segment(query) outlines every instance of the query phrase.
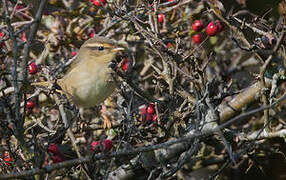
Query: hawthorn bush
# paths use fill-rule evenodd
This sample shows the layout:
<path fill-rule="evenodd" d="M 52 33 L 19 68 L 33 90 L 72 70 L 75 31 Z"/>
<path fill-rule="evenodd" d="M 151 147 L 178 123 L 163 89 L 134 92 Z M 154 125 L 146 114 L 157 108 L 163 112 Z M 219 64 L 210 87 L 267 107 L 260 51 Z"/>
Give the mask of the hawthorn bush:
<path fill-rule="evenodd" d="M 282 179 L 286 175 L 285 151 L 285 101 L 285 39 L 286 4 L 285 0 L 273 1 L 171 0 L 40 0 L 3 0 L 1 5 L 0 30 L 0 132 L 1 136 L 0 153 L 0 179 L 180 179 Z M 113 78 L 117 85 L 117 91 L 98 107 L 86 109 L 82 112 L 62 94 L 55 91 L 55 87 L 40 88 L 31 86 L 31 82 L 52 81 L 62 77 L 75 57 L 80 46 L 95 35 L 110 37 L 129 50 L 118 55 L 112 64 Z M 111 121 L 111 127 L 107 127 L 106 121 Z"/>

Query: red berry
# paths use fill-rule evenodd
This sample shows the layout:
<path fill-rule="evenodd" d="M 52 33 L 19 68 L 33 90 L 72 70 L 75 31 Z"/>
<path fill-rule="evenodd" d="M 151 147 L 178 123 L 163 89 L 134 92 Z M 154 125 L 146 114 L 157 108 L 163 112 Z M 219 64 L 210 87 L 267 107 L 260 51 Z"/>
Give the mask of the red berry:
<path fill-rule="evenodd" d="M 47 152 L 50 153 L 55 154 L 53 155 L 58 154 L 59 154 L 59 149 L 58 145 L 57 145 L 53 143 L 49 145 Z"/>
<path fill-rule="evenodd" d="M 143 116 L 146 112 L 146 110 L 147 106 L 144 106 L 141 111 L 141 113 Z"/>
<path fill-rule="evenodd" d="M 99 141 L 94 141 L 91 143 L 92 149 L 93 152 L 99 144 Z"/>
<path fill-rule="evenodd" d="M 21 35 L 21 39 L 24 43 L 25 42 L 27 41 L 25 33 L 23 32 Z"/>
<path fill-rule="evenodd" d="M 37 73 L 38 71 L 38 67 L 35 62 L 31 62 L 33 63 L 29 64 L 28 71 L 29 69 L 29 74 L 31 74 L 32 75 Z"/>
<path fill-rule="evenodd" d="M 25 8 L 21 5 L 17 5 L 16 8 L 16 10 L 19 10 Z"/>
<path fill-rule="evenodd" d="M 104 151 L 106 151 L 106 152 L 111 150 L 112 146 L 112 141 L 108 139 L 105 139 L 103 143 L 104 143 Z"/>
<path fill-rule="evenodd" d="M 172 45 L 169 41 L 167 44 L 167 48 L 171 48 L 172 46 Z"/>
<path fill-rule="evenodd" d="M 154 114 L 155 112 L 155 105 L 151 103 L 152 104 L 149 104 L 147 111 L 148 114 Z"/>
<path fill-rule="evenodd" d="M 218 32 L 222 32 L 224 27 L 223 28 L 223 23 L 221 21 L 217 20 L 216 23 L 216 27 L 217 25 Z"/>
<path fill-rule="evenodd" d="M 101 7 L 107 3 L 107 1 L 105 0 L 93 0 L 93 4 L 98 7 Z"/>
<path fill-rule="evenodd" d="M 145 114 L 146 113 L 146 109 L 148 106 L 147 113 L 148 114 L 154 114 L 155 112 L 155 105 L 152 103 L 148 104 L 150 105 L 145 105 L 145 106 L 142 110 L 142 114 Z"/>
<path fill-rule="evenodd" d="M 76 56 L 77 54 L 77 52 L 76 51 L 72 51 L 72 56 Z"/>
<path fill-rule="evenodd" d="M 130 62 L 128 58 L 124 58 L 122 65 L 122 67 L 121 67 L 124 72 L 125 72 L 129 69 L 128 68 Z"/>
<path fill-rule="evenodd" d="M 27 101 L 26 107 L 29 109 L 33 109 L 35 106 L 35 102 L 33 101 Z"/>
<path fill-rule="evenodd" d="M 3 38 L 5 34 L 2 32 L 0 32 L 0 39 L 2 39 Z M 4 45 L 4 42 L 0 43 L 0 47 L 1 49 Z"/>
<path fill-rule="evenodd" d="M 13 129 L 13 127 L 11 123 L 9 123 L 8 125 L 8 129 L 9 127 L 12 131 Z"/>
<path fill-rule="evenodd" d="M 90 38 L 93 38 L 96 33 L 94 29 L 92 29 L 90 33 Z"/>
<path fill-rule="evenodd" d="M 201 35 L 200 34 L 196 34 L 192 36 L 192 39 L 193 43 L 198 44 L 200 44 L 202 40 Z"/>
<path fill-rule="evenodd" d="M 163 23 L 165 18 L 165 15 L 161 13 L 161 14 L 158 15 L 158 21 L 159 23 Z"/>
<path fill-rule="evenodd" d="M 52 159 L 53 159 L 53 163 L 57 163 L 65 161 L 64 160 L 64 158 L 59 154 L 57 154 L 53 156 Z"/>
<path fill-rule="evenodd" d="M 207 27 L 206 32 L 208 36 L 212 36 L 216 35 L 217 31 L 218 31 L 218 29 L 214 22 L 210 22 Z"/>
<path fill-rule="evenodd" d="M 110 151 L 112 147 L 112 141 L 108 139 L 105 139 L 103 142 L 103 151 L 106 152 Z M 100 141 L 93 141 L 91 144 L 92 148 L 92 152 L 93 151 L 97 150 L 97 146 L 98 148 L 99 146 Z"/>
<path fill-rule="evenodd" d="M 201 21 L 199 20 L 195 20 L 192 25 L 192 29 L 197 32 L 201 31 L 203 27 L 203 25 Z"/>

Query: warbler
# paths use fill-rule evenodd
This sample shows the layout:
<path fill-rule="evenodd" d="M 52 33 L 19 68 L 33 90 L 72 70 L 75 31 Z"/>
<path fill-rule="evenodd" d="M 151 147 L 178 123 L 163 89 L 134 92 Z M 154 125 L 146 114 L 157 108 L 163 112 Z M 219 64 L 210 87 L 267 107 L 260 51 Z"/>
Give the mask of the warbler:
<path fill-rule="evenodd" d="M 124 50 L 124 48 L 117 46 L 114 41 L 103 37 L 97 36 L 93 38 L 86 41 L 81 47 L 79 51 L 78 55 L 68 71 L 62 79 L 57 80 L 57 84 L 60 86 L 63 91 L 77 106 L 85 108 L 93 106 L 98 104 L 102 102 L 111 95 L 115 88 L 115 84 L 112 80 L 111 74 L 112 70 L 109 66 L 110 62 L 114 59 L 115 56 L 118 51 Z"/>
<path fill-rule="evenodd" d="M 81 47 L 76 58 L 71 65 L 70 68 L 61 79 L 57 79 L 56 83 L 60 87 L 60 91 L 61 91 L 76 105 L 80 108 L 86 108 L 94 106 L 102 103 L 105 99 L 111 95 L 115 88 L 115 84 L 111 76 L 112 70 L 109 66 L 112 60 L 114 59 L 117 52 L 124 50 L 124 48 L 117 45 L 115 41 L 104 37 L 96 36 L 91 39 L 87 40 Z M 52 83 L 48 82 L 39 82 L 37 83 L 32 83 L 32 85 L 37 86 L 48 86 Z"/>

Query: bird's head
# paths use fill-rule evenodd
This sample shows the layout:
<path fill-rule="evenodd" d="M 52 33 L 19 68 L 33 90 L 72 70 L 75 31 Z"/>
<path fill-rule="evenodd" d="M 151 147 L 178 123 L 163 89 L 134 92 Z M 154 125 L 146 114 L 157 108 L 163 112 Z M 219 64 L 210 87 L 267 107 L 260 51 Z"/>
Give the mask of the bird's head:
<path fill-rule="evenodd" d="M 120 51 L 124 50 L 124 48 L 117 45 L 114 41 L 104 37 L 96 36 L 95 37 L 86 41 L 81 47 L 79 53 L 80 56 L 84 56 L 85 58 L 78 57 L 81 59 L 89 58 L 87 59 L 92 60 L 99 62 L 97 63 L 109 63 L 114 57 L 118 51 Z"/>

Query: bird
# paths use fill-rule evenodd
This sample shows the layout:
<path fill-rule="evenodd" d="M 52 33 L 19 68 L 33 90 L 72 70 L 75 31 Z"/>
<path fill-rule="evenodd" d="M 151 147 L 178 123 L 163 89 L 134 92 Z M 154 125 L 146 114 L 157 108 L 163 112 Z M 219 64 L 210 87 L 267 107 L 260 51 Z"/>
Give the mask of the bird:
<path fill-rule="evenodd" d="M 56 83 L 62 93 L 66 95 L 68 99 L 72 101 L 74 104 L 80 108 L 87 108 L 95 106 L 101 103 L 106 99 L 115 91 L 116 85 L 112 78 L 111 74 L 113 70 L 109 67 L 111 62 L 119 51 L 126 49 L 120 46 L 114 41 L 108 38 L 99 36 L 95 36 L 83 43 L 79 50 L 78 54 L 76 58 L 72 63 L 67 71 L 62 78 L 56 80 Z M 31 84 L 34 86 L 50 86 L 51 82 L 36 82 Z"/>

